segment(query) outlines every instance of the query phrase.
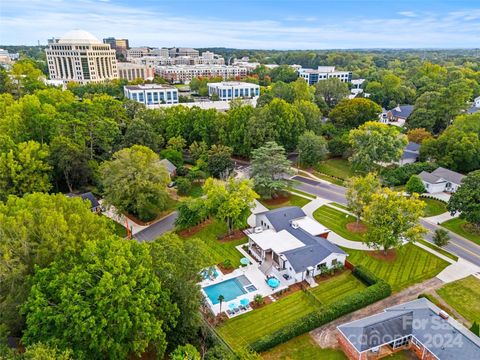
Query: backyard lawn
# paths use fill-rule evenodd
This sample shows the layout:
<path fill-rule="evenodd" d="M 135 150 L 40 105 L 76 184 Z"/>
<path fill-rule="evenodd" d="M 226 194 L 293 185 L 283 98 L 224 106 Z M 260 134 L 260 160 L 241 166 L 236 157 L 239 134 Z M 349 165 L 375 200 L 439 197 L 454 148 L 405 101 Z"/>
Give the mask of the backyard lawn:
<path fill-rule="evenodd" d="M 447 211 L 445 202 L 440 201 L 435 199 L 425 198 L 421 198 L 421 200 L 425 202 L 426 206 L 424 210 L 424 217 L 427 217 L 439 215 Z"/>
<path fill-rule="evenodd" d="M 454 218 L 440 224 L 442 226 L 459 235 L 480 245 L 480 235 L 472 233 L 472 232 L 467 229 L 465 229 L 465 225 L 468 223 L 464 220 L 459 218 Z"/>
<path fill-rule="evenodd" d="M 323 205 L 314 212 L 313 215 L 316 220 L 337 234 L 349 240 L 356 241 L 363 241 L 363 234 L 350 232 L 346 227 L 346 224 L 356 222 L 356 218 L 341 211 L 333 208 L 327 205 Z"/>
<path fill-rule="evenodd" d="M 233 267 L 238 267 L 240 264 L 240 259 L 244 256 L 234 247 L 247 242 L 246 236 L 242 239 L 225 242 L 220 242 L 216 237 L 225 235 L 227 232 L 227 228 L 225 223 L 216 221 L 213 222 L 198 232 L 188 237 L 184 236 L 182 237 L 186 239 L 191 238 L 197 238 L 203 241 L 203 243 L 207 246 L 215 264 L 223 263 L 223 260 L 230 259 Z"/>
<path fill-rule="evenodd" d="M 367 251 L 344 249 L 349 255 L 346 259 L 355 265 L 363 265 L 375 274 L 389 283 L 392 287 L 392 291 L 398 291 L 412 285 L 434 277 L 449 264 L 445 261 L 426 251 L 413 244 L 407 244 L 396 250 L 396 260 L 390 261 L 376 258 Z"/>
<path fill-rule="evenodd" d="M 310 296 L 302 291 L 298 291 L 273 303 L 247 313 L 229 320 L 217 329 L 224 339 L 234 347 L 240 347 L 252 342 L 265 335 L 273 332 L 291 323 L 313 311 L 322 309 L 321 304 Z M 337 276 L 318 282 L 318 286 L 311 290 L 317 299 L 323 304 L 328 304 L 365 287 L 362 283 L 353 276 L 350 271 L 347 271 Z M 327 293 L 331 291 L 335 291 L 332 295 Z M 343 289 L 339 292 L 335 289 Z"/>
<path fill-rule="evenodd" d="M 303 197 L 291 194 L 290 194 L 288 198 L 284 201 L 280 203 L 270 204 L 269 205 L 268 201 L 263 200 L 262 203 L 264 205 L 270 210 L 282 207 L 291 206 L 295 206 L 302 207 L 309 203 L 309 202 L 313 200 L 310 200 Z"/>
<path fill-rule="evenodd" d="M 315 167 L 317 171 L 321 173 L 339 178 L 344 180 L 355 175 L 348 160 L 339 158 L 333 158 L 321 162 Z"/>
<path fill-rule="evenodd" d="M 455 261 L 459 260 L 457 256 L 438 246 L 422 239 L 418 241 L 418 242 L 450 258 Z"/>
<path fill-rule="evenodd" d="M 277 346 L 269 351 L 261 354 L 262 360 L 294 360 L 317 359 L 342 360 L 346 360 L 347 358 L 342 351 L 327 348 L 323 349 L 318 346 L 308 333 L 297 337 Z"/>
<path fill-rule="evenodd" d="M 436 291 L 442 298 L 446 302 L 465 318 L 473 323 L 475 321 L 480 322 L 480 280 L 473 276 L 469 276 L 469 277 L 447 284 Z"/>

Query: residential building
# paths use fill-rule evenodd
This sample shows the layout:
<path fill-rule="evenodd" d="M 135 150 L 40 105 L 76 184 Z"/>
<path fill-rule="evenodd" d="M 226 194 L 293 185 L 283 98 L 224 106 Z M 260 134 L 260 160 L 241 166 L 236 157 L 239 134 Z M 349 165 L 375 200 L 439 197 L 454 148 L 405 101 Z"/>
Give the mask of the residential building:
<path fill-rule="evenodd" d="M 71 198 L 78 197 L 82 198 L 84 200 L 89 202 L 91 206 L 91 211 L 94 212 L 101 212 L 102 210 L 101 206 L 96 197 L 90 192 L 85 192 L 87 193 L 77 194 L 70 193 L 66 195 Z"/>
<path fill-rule="evenodd" d="M 158 108 L 160 104 L 178 104 L 178 91 L 175 87 L 171 86 L 156 84 L 144 84 L 142 85 L 132 85 L 124 86 L 124 93 L 126 98 L 145 104 L 149 108 Z"/>
<path fill-rule="evenodd" d="M 246 68 L 249 71 L 247 72 L 251 72 L 261 65 L 259 62 L 251 62 L 240 60 L 235 60 L 232 64 L 232 66 L 237 66 Z"/>
<path fill-rule="evenodd" d="M 468 114 L 473 114 L 480 111 L 480 96 L 479 96 L 474 99 L 473 107 L 472 105 L 467 111 Z"/>
<path fill-rule="evenodd" d="M 127 59 L 139 58 L 141 57 L 150 55 L 152 48 L 148 47 L 135 47 L 127 50 Z"/>
<path fill-rule="evenodd" d="M 260 89 L 259 85 L 250 83 L 243 82 L 239 82 L 227 81 L 229 82 L 209 83 L 207 84 L 209 96 L 217 95 L 221 101 L 226 101 L 231 100 L 239 98 L 247 98 L 258 97 L 260 94 Z"/>
<path fill-rule="evenodd" d="M 330 231 L 311 217 L 307 216 L 300 207 L 290 206 L 255 214 L 256 228 L 246 231 L 248 238 L 248 251 L 251 256 L 261 263 L 260 269 L 267 275 L 285 279 L 291 283 L 306 281 L 313 285 L 315 284 L 314 277 L 320 274 L 327 269 L 339 265 L 344 265 L 347 254 L 337 246 L 329 242 L 327 238 Z"/>
<path fill-rule="evenodd" d="M 127 39 L 117 39 L 113 37 L 108 37 L 110 38 L 104 38 L 103 41 L 104 44 L 109 44 L 111 48 L 115 50 L 118 58 L 119 56 L 126 57 L 127 55 L 127 51 L 129 48 L 129 40 Z"/>
<path fill-rule="evenodd" d="M 462 180 L 465 176 L 461 174 L 442 167 L 440 167 L 430 173 L 426 172 L 427 171 L 422 171 L 419 175 L 428 193 L 433 193 L 448 192 L 453 193 L 460 187 Z"/>
<path fill-rule="evenodd" d="M 125 79 L 129 81 L 132 81 L 137 79 L 150 80 L 154 79 L 154 71 L 153 67 L 149 67 L 149 66 L 132 63 L 118 62 L 117 65 L 118 74 L 120 79 Z"/>
<path fill-rule="evenodd" d="M 434 304 L 424 298 L 411 301 L 388 308 L 381 313 L 350 322 L 337 327 L 337 339 L 342 349 L 348 358 L 352 360 L 376 360 L 401 351 L 406 351 L 419 359 L 432 360 L 465 360 L 480 359 L 480 338 L 474 334 Z"/>
<path fill-rule="evenodd" d="M 397 105 L 397 107 L 387 111 L 387 117 L 388 121 L 393 122 L 401 122 L 405 123 L 408 118 L 412 113 L 414 109 L 414 105 Z"/>
<path fill-rule="evenodd" d="M 302 68 L 298 69 L 298 73 L 299 77 L 304 79 L 310 85 L 314 85 L 320 81 L 325 80 L 331 78 L 337 78 L 344 82 L 351 82 L 352 78 L 352 72 L 346 71 L 336 71 L 334 66 L 319 66 L 315 69 Z"/>
<path fill-rule="evenodd" d="M 162 159 L 161 161 L 160 159 L 160 163 L 165 166 L 170 177 L 171 178 L 175 176 L 176 174 L 177 167 L 171 162 L 167 159 Z"/>
<path fill-rule="evenodd" d="M 11 64 L 13 61 L 18 60 L 19 56 L 19 54 L 17 53 L 9 53 L 8 50 L 2 49 L 0 49 L 0 64 Z"/>
<path fill-rule="evenodd" d="M 407 164 L 414 163 L 418 160 L 420 152 L 420 144 L 413 142 L 409 142 L 406 147 L 405 147 L 401 158 L 398 162 L 398 165 L 402 166 Z"/>
<path fill-rule="evenodd" d="M 169 52 L 168 48 L 155 48 L 157 49 L 152 49 L 150 53 L 153 56 L 157 56 L 167 58 L 169 57 Z"/>
<path fill-rule="evenodd" d="M 181 56 L 185 56 L 198 57 L 199 55 L 199 51 L 192 48 L 178 48 L 174 47 L 169 49 L 169 57 L 173 58 L 176 57 Z"/>
<path fill-rule="evenodd" d="M 46 50 L 47 63 L 51 80 L 61 80 L 65 82 L 73 81 L 81 83 L 96 82 L 100 82 L 118 78 L 117 65 L 115 50 L 111 49 L 110 44 L 104 44 L 88 32 L 80 30 L 75 30 L 69 32 L 59 39 L 51 39 Z"/>
<path fill-rule="evenodd" d="M 155 73 L 167 80 L 176 83 L 189 83 L 193 78 L 200 77 L 210 77 L 221 76 L 225 80 L 232 78 L 242 78 L 247 76 L 247 69 L 241 67 L 222 65 L 176 65 L 172 66 L 159 66 L 155 68 Z"/>

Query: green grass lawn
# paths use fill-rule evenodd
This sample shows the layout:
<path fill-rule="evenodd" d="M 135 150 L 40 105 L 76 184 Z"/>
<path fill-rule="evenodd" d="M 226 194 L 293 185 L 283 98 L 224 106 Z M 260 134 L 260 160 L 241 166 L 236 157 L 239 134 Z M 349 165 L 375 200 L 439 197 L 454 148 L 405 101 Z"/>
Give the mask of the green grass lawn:
<path fill-rule="evenodd" d="M 313 173 L 315 176 L 323 180 L 327 181 L 336 185 L 342 186 L 344 185 L 344 181 L 333 177 L 314 170 Z"/>
<path fill-rule="evenodd" d="M 382 259 L 378 259 L 368 254 L 368 251 L 344 249 L 349 255 L 347 259 L 355 265 L 363 265 L 379 277 L 387 281 L 392 287 L 392 291 L 398 291 L 412 285 L 434 277 L 449 264 L 445 261 L 413 244 L 407 244 L 396 250 L 396 259 L 390 262 Z"/>
<path fill-rule="evenodd" d="M 279 345 L 267 352 L 261 354 L 262 360 L 302 360 L 313 359 L 346 360 L 347 358 L 342 351 L 327 348 L 325 349 L 320 348 L 310 336 L 309 334 L 304 334 Z"/>
<path fill-rule="evenodd" d="M 288 192 L 289 191 L 299 194 L 303 195 L 313 200 L 315 199 L 315 196 L 313 195 L 302 191 L 294 188 L 288 188 Z"/>
<path fill-rule="evenodd" d="M 475 321 L 480 322 L 480 280 L 473 276 L 469 276 L 469 277 L 447 284 L 436 291 L 442 298 L 446 302 L 465 318 L 471 322 Z"/>
<path fill-rule="evenodd" d="M 424 217 L 427 217 L 439 215 L 447 211 L 445 202 L 440 201 L 435 199 L 425 198 L 421 198 L 421 200 L 425 202 L 426 206 L 424 210 Z"/>
<path fill-rule="evenodd" d="M 268 204 L 264 201 L 261 203 L 264 205 L 270 210 L 282 207 L 291 206 L 295 206 L 302 207 L 309 203 L 311 200 L 307 199 L 303 197 L 291 194 L 290 193 L 289 199 L 284 202 L 277 204 L 271 204 L 273 205 Z"/>
<path fill-rule="evenodd" d="M 450 258 L 455 261 L 459 260 L 458 259 L 458 257 L 444 249 L 440 247 L 436 246 L 436 245 L 424 240 L 420 240 L 419 242 L 428 247 Z"/>
<path fill-rule="evenodd" d="M 333 202 L 328 205 L 334 205 L 336 207 L 349 211 L 347 206 L 337 203 Z"/>
<path fill-rule="evenodd" d="M 355 175 L 348 160 L 339 158 L 333 158 L 321 162 L 316 166 L 316 170 L 321 173 L 339 178 L 344 180 Z"/>
<path fill-rule="evenodd" d="M 354 233 L 347 230 L 346 225 L 349 223 L 355 222 L 356 218 L 341 211 L 333 208 L 327 205 L 323 205 L 313 213 L 314 218 L 319 222 L 334 232 L 348 240 L 357 241 L 363 241 L 363 236 L 359 233 Z"/>
<path fill-rule="evenodd" d="M 200 231 L 193 235 L 188 237 L 184 237 L 185 239 L 192 238 L 196 238 L 202 240 L 203 242 L 208 248 L 214 264 L 222 263 L 226 259 L 230 259 L 232 266 L 237 267 L 240 265 L 240 260 L 243 256 L 235 247 L 246 242 L 247 241 L 246 237 L 241 239 L 227 242 L 221 242 L 217 240 L 217 236 L 221 236 L 227 233 L 226 223 L 215 221 Z"/>
<path fill-rule="evenodd" d="M 220 326 L 218 330 L 224 339 L 234 347 L 240 347 L 252 342 L 265 335 L 273 332 L 291 323 L 315 310 L 321 310 L 321 305 L 316 301 L 302 291 L 298 291 L 262 308 L 254 310 L 245 314 L 229 320 Z M 339 275 L 323 281 L 319 282 L 317 287 L 312 289 L 312 293 L 325 305 L 338 300 L 360 289 L 366 287 L 353 276 L 349 270 Z M 340 288 L 345 291 L 336 291 L 331 296 L 328 292 Z"/>
<path fill-rule="evenodd" d="M 441 225 L 442 226 L 459 235 L 480 245 L 480 235 L 475 234 L 471 232 L 464 228 L 464 227 L 467 223 L 464 219 L 456 218 L 443 222 Z"/>

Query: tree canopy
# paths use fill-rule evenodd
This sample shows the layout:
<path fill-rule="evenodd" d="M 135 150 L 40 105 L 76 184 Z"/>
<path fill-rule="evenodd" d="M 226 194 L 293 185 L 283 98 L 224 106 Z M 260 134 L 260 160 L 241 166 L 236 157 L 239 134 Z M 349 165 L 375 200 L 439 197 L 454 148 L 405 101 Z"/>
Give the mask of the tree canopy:
<path fill-rule="evenodd" d="M 478 228 L 480 228 L 480 170 L 476 170 L 476 171 L 469 173 L 462 181 L 461 185 L 456 192 L 452 194 L 446 208 L 452 213 L 460 212 L 460 218 L 464 219 L 473 224 Z"/>

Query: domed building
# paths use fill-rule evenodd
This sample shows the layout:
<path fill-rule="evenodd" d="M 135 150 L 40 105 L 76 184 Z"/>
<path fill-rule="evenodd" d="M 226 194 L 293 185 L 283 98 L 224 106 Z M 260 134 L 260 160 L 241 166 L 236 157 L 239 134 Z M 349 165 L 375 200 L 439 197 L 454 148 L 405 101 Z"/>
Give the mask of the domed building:
<path fill-rule="evenodd" d="M 51 80 L 60 80 L 66 83 L 72 81 L 81 83 L 96 82 L 101 82 L 106 80 L 118 78 L 117 64 L 116 59 L 116 52 L 111 48 L 109 44 L 104 44 L 89 32 L 81 30 L 74 30 L 68 32 L 59 39 L 55 39 L 49 43 L 46 53 L 50 77 Z"/>

